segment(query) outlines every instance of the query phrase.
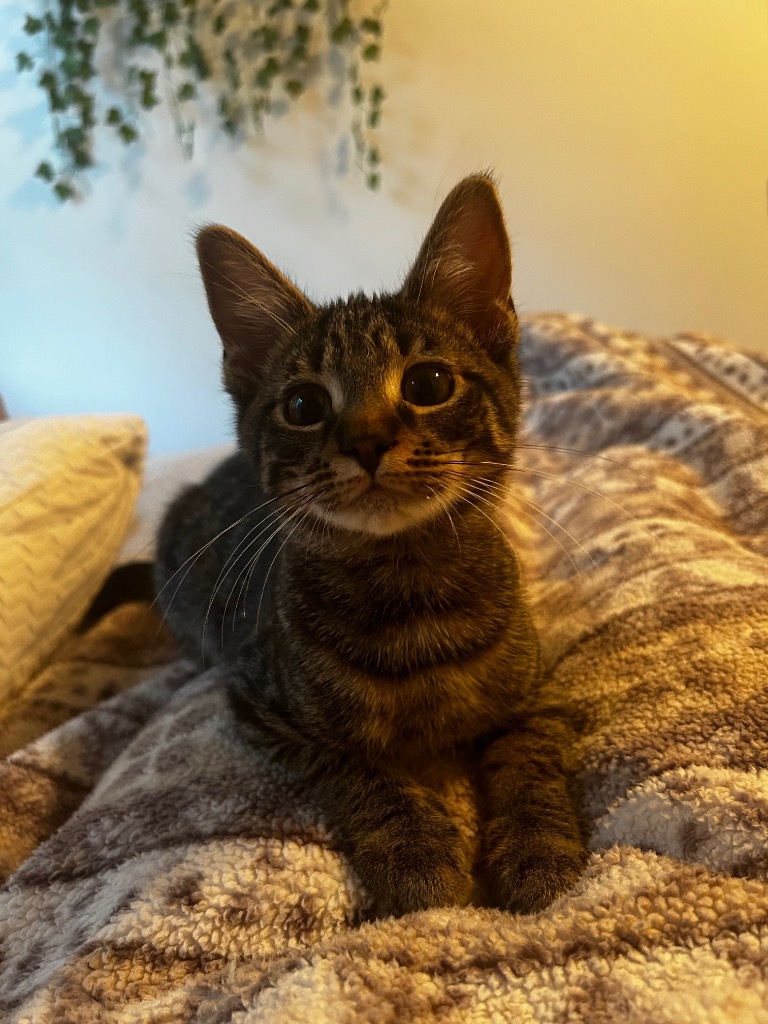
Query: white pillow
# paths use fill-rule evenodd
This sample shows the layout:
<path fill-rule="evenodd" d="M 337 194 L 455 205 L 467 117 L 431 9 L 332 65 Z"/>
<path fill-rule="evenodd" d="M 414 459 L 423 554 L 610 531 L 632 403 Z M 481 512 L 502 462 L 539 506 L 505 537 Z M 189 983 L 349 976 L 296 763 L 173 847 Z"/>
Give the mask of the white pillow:
<path fill-rule="evenodd" d="M 89 415 L 0 422 L 0 700 L 19 693 L 61 640 L 81 619 L 109 572 L 129 525 L 140 486 L 148 433 L 141 417 L 121 415 Z"/>

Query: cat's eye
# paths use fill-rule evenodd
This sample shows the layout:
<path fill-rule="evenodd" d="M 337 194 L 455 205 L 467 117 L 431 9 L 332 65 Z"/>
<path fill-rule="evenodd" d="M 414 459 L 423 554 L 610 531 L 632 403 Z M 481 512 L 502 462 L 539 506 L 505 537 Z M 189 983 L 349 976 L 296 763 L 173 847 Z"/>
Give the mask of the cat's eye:
<path fill-rule="evenodd" d="M 331 414 L 331 400 L 329 395 L 320 385 L 310 384 L 304 384 L 293 389 L 287 397 L 284 407 L 284 415 L 287 422 L 293 426 L 306 427 L 315 425 L 323 421 Z"/>
<path fill-rule="evenodd" d="M 402 394 L 405 400 L 415 406 L 434 406 L 447 402 L 454 392 L 454 379 L 452 375 L 445 367 L 435 364 L 420 364 L 407 369 L 402 381 Z"/>

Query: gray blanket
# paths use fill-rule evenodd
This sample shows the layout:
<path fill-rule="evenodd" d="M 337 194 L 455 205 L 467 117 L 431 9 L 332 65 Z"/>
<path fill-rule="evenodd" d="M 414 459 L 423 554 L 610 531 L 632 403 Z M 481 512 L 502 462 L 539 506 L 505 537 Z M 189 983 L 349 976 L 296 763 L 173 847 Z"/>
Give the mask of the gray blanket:
<path fill-rule="evenodd" d="M 0 895 L 0 1006 L 12 1022 L 369 1022 L 583 1022 L 757 1024 L 768 1020 L 768 363 L 698 334 L 654 340 L 568 317 L 544 316 L 527 320 L 522 344 L 529 408 L 516 478 L 503 521 L 524 563 L 548 669 L 546 698 L 571 707 L 578 734 L 570 757 L 592 850 L 587 870 L 576 888 L 542 913 L 526 917 L 475 907 L 433 910 L 389 920 L 370 920 L 368 898 L 296 777 L 241 741 L 224 706 L 221 675 L 169 657 L 162 643 L 152 664 L 158 625 L 143 605 L 123 607 L 86 634 L 65 657 L 101 666 L 106 686 L 89 685 L 96 701 L 114 676 L 129 686 L 28 743 L 36 712 L 30 706 L 23 745 L 0 766 L 0 863 L 14 871 Z M 467 780 L 447 769 L 435 778 L 465 830 L 475 826 Z M 55 704 L 72 684 L 71 670 L 48 669 L 35 698 Z M 144 656 L 124 672 L 126 637 Z"/>

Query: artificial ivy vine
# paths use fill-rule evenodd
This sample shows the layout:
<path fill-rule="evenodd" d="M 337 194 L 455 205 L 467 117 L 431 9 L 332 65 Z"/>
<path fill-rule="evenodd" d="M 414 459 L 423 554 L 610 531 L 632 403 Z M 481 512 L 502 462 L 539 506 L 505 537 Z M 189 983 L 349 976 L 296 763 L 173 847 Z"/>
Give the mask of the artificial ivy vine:
<path fill-rule="evenodd" d="M 198 92 L 201 85 L 215 94 L 220 125 L 230 136 L 243 136 L 251 126 L 261 130 L 264 118 L 302 95 L 332 52 L 340 54 L 354 113 L 350 130 L 368 186 L 375 189 L 380 181 L 380 157 L 375 138 L 384 98 L 382 85 L 367 80 L 361 65 L 380 59 L 383 2 L 356 16 L 352 10 L 352 0 L 43 0 L 42 8 L 26 15 L 24 31 L 31 38 L 28 48 L 17 54 L 18 71 L 34 72 L 47 98 L 52 124 L 55 159 L 42 162 L 35 172 L 62 201 L 78 197 L 84 176 L 95 163 L 95 133 L 102 125 L 115 132 L 126 146 L 136 142 L 141 136 L 141 114 L 166 100 L 170 106 L 183 152 L 192 153 Z M 113 55 L 112 61 L 103 61 L 105 52 Z M 120 81 L 111 81 L 117 67 Z"/>

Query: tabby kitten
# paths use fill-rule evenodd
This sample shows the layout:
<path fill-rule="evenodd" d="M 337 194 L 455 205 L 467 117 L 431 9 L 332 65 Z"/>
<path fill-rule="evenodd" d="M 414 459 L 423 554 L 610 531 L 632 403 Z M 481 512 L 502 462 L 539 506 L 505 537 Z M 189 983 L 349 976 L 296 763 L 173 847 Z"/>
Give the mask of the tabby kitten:
<path fill-rule="evenodd" d="M 482 875 L 490 902 L 515 911 L 540 909 L 575 881 L 583 865 L 583 850 L 561 763 L 557 721 L 535 713 L 541 659 L 515 556 L 492 518 L 514 458 L 521 389 L 516 359 L 518 324 L 510 296 L 511 256 L 503 216 L 491 178 L 479 174 L 458 184 L 444 202 L 399 293 L 315 305 L 242 237 L 221 226 L 206 227 L 198 236 L 198 253 L 210 310 L 223 343 L 223 377 L 235 407 L 240 451 L 172 504 L 160 533 L 157 584 L 171 626 L 190 652 L 228 660 L 232 707 L 254 737 L 308 779 L 381 915 L 470 901 L 473 860 L 439 797 L 419 781 L 418 766 L 448 750 L 471 758 L 483 825 Z"/>

